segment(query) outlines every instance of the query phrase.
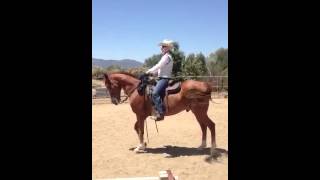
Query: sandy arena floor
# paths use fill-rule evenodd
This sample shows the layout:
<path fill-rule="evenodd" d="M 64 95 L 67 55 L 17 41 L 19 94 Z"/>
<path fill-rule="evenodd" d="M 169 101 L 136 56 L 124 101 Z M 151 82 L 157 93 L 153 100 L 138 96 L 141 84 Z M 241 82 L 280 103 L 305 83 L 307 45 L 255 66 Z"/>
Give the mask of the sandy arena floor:
<path fill-rule="evenodd" d="M 173 116 L 165 117 L 165 120 L 157 123 L 159 132 L 159 135 L 156 130 L 155 122 L 149 119 L 147 120 L 149 143 L 147 141 L 147 134 L 145 130 L 145 141 L 149 144 L 147 145 L 148 151 L 144 153 L 137 154 L 129 149 L 138 145 L 138 137 L 133 127 L 136 120 L 135 115 L 127 103 L 116 106 L 112 104 L 106 103 L 108 99 L 97 99 L 93 101 L 93 133 L 92 137 L 93 143 L 93 178 L 139 177 L 150 176 L 158 176 L 158 171 L 170 169 L 175 176 L 179 176 L 179 180 L 228 180 L 228 161 L 227 152 L 216 161 L 206 162 L 205 159 L 209 154 L 209 148 L 201 151 L 196 149 L 201 143 L 201 130 L 199 125 L 191 111 L 187 112 L 185 111 Z M 216 132 L 217 148 L 223 151 L 228 151 L 228 99 L 213 99 L 218 104 L 210 103 L 208 115 L 216 124 Z M 207 133 L 207 146 L 211 146 L 210 132 L 208 128 Z"/>

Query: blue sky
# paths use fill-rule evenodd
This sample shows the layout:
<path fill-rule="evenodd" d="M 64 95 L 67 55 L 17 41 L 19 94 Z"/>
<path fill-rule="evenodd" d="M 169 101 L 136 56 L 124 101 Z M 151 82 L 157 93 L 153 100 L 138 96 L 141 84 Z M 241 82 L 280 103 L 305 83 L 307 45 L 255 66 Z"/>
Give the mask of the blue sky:
<path fill-rule="evenodd" d="M 137 60 L 141 62 L 152 55 L 160 53 L 160 49 L 157 44 L 164 39 L 171 39 L 177 41 L 180 45 L 180 50 L 184 51 L 187 56 L 190 53 L 197 53 L 202 52 L 205 56 L 221 47 L 228 48 L 228 4 L 227 0 L 93 0 L 92 33 L 92 56 L 95 58 L 120 60 L 128 58 Z"/>

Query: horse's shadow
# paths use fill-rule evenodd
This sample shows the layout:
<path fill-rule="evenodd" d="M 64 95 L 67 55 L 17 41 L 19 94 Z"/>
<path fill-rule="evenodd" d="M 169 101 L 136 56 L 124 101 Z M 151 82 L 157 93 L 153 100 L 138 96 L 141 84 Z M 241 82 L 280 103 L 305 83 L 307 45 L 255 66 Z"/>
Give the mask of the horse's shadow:
<path fill-rule="evenodd" d="M 206 158 L 205 161 L 210 162 L 213 160 L 216 160 L 224 155 L 228 156 L 228 151 L 224 149 L 218 148 L 216 148 L 214 153 L 211 156 L 210 152 L 210 148 L 206 148 L 200 149 L 193 147 L 183 147 L 167 145 L 159 148 L 145 148 L 145 150 L 140 152 L 141 153 L 161 154 L 165 154 L 166 155 L 165 158 L 174 158 L 182 156 L 191 156 L 204 155 L 208 155 L 210 156 Z M 130 148 L 129 150 L 134 150 L 134 148 Z"/>

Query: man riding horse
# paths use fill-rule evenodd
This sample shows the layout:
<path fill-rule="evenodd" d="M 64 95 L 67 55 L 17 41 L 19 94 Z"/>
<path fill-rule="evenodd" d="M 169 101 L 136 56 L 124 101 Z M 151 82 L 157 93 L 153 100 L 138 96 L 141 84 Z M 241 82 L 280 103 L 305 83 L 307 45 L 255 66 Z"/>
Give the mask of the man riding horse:
<path fill-rule="evenodd" d="M 148 70 L 145 72 L 148 74 L 158 75 L 159 80 L 153 90 L 152 96 L 152 100 L 155 106 L 155 116 L 152 117 L 153 120 L 159 121 L 164 119 L 165 112 L 166 110 L 163 102 L 163 98 L 165 95 L 165 90 L 168 86 L 169 79 L 171 78 L 173 66 L 173 58 L 170 53 L 173 47 L 173 43 L 175 43 L 171 40 L 164 40 L 158 45 L 161 46 L 161 50 L 163 55 L 158 63 Z"/>
<path fill-rule="evenodd" d="M 165 116 L 170 116 L 183 111 L 183 110 L 190 111 L 194 114 L 201 128 L 202 134 L 202 140 L 199 148 L 206 148 L 207 127 L 211 132 L 211 156 L 216 150 L 216 141 L 215 124 L 208 115 L 209 102 L 211 99 L 211 93 L 212 89 L 209 83 L 193 80 L 185 80 L 182 82 L 178 92 L 170 94 L 171 95 L 166 97 L 163 101 L 162 97 L 165 93 L 166 88 L 173 69 L 173 60 L 170 51 L 173 47 L 173 41 L 165 40 L 160 44 L 163 55 L 160 61 L 153 67 L 146 72 L 149 73 L 157 74 L 160 79 L 153 92 L 152 98 L 154 102 L 157 113 L 155 117 L 156 120 L 163 120 Z M 116 105 L 121 104 L 121 91 L 123 90 L 128 97 L 130 106 L 136 117 L 136 121 L 134 128 L 137 133 L 139 140 L 139 145 L 133 150 L 137 152 L 145 150 L 146 144 L 144 141 L 144 123 L 147 117 L 152 114 L 153 109 L 150 103 L 139 91 L 144 88 L 140 89 L 139 84 L 145 80 L 142 81 L 130 73 L 122 72 L 116 72 L 112 73 L 104 73 L 104 82 L 112 103 Z M 163 108 L 166 103 L 167 109 Z"/>

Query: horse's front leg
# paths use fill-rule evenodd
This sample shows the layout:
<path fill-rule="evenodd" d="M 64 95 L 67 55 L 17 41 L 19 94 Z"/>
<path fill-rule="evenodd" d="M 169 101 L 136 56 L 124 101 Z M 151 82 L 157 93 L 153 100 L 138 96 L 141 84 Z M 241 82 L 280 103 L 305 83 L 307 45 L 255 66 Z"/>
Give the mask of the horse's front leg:
<path fill-rule="evenodd" d="M 144 141 L 144 122 L 146 118 L 146 116 L 144 115 L 135 115 L 137 116 L 137 120 L 135 124 L 135 129 L 138 135 L 139 141 L 139 145 L 133 150 L 136 152 L 143 151 L 145 148 L 146 147 L 146 143 Z"/>

